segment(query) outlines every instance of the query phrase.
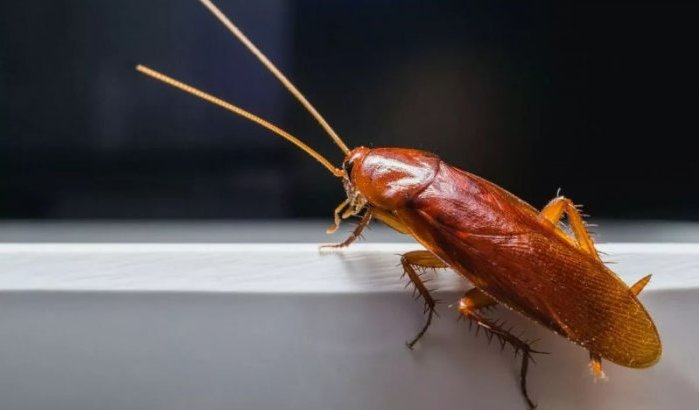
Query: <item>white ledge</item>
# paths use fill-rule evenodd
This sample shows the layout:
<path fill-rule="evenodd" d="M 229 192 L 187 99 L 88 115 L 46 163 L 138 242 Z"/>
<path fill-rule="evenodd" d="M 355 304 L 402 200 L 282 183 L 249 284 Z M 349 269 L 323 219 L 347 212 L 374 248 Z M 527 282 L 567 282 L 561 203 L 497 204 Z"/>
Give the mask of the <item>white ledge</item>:
<path fill-rule="evenodd" d="M 419 245 L 397 244 L 357 244 L 342 250 L 320 250 L 317 244 L 0 244 L 0 291 L 86 291 L 173 291 L 198 292 L 403 292 L 403 283 L 399 279 L 398 254 L 411 250 L 420 249 Z M 609 266 L 629 284 L 648 273 L 654 273 L 653 279 L 647 290 L 699 287 L 699 244 L 646 244 L 601 244 L 598 249 L 606 254 L 603 259 L 615 262 Z M 450 272 L 437 274 L 436 288 L 445 291 L 463 290 L 466 285 L 460 277 Z"/>
<path fill-rule="evenodd" d="M 256 409 L 352 410 L 360 409 L 403 410 L 448 409 L 524 409 L 517 378 L 519 362 L 512 360 L 512 351 L 486 345 L 486 337 L 474 338 L 465 322 L 458 322 L 452 305 L 469 285 L 450 271 L 439 271 L 436 286 L 440 291 L 439 316 L 414 352 L 405 348 L 403 342 L 414 335 L 423 323 L 422 308 L 403 287 L 397 254 L 420 248 L 415 244 L 358 244 L 344 250 L 319 252 L 316 244 L 0 244 L 0 407 L 10 409 L 54 410 L 123 409 L 170 410 L 174 408 L 205 410 Z M 633 244 L 599 245 L 623 280 L 630 284 L 649 272 L 655 275 L 640 297 L 656 322 L 664 347 L 664 356 L 656 366 L 643 370 L 626 369 L 604 362 L 609 382 L 594 383 L 587 366 L 588 354 L 583 349 L 502 308 L 490 313 L 511 323 L 529 339 L 540 339 L 535 348 L 550 352 L 529 369 L 529 387 L 540 409 L 627 409 L 642 410 L 695 408 L 699 390 L 696 319 L 699 315 L 699 244 Z"/>

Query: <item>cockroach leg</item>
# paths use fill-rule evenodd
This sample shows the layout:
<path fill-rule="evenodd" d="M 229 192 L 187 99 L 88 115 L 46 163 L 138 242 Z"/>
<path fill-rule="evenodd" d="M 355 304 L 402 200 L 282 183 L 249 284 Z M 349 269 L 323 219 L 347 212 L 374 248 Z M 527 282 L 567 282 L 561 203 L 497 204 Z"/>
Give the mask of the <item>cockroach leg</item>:
<path fill-rule="evenodd" d="M 540 217 L 548 221 L 558 228 L 558 224 L 564 213 L 567 215 L 569 225 L 573 232 L 578 246 L 599 260 L 600 258 L 594 246 L 592 238 L 587 230 L 585 223 L 579 211 L 571 200 L 562 196 L 558 196 L 549 202 L 540 213 Z M 569 236 L 562 232 L 567 239 Z"/>
<path fill-rule="evenodd" d="M 344 209 L 348 206 L 350 202 L 349 198 L 346 199 L 336 207 L 333 214 L 334 218 L 334 224 L 326 230 L 326 234 L 331 234 L 335 232 L 339 228 L 341 221 L 341 214 Z"/>
<path fill-rule="evenodd" d="M 497 302 L 478 288 L 472 288 L 464 294 L 459 303 L 459 311 L 463 314 L 462 310 L 466 310 L 470 312 L 475 312 L 488 307 L 496 304 Z"/>
<path fill-rule="evenodd" d="M 590 235 L 586 228 L 585 224 L 580 213 L 571 200 L 562 196 L 558 196 L 548 203 L 541 212 L 540 216 L 555 225 L 557 225 L 564 213 L 567 215 L 570 226 L 575 236 L 577 246 L 581 249 L 587 252 L 599 260 L 601 260 Z M 637 296 L 650 280 L 651 275 L 647 275 L 629 288 Z M 569 236 L 564 234 L 566 238 Z"/>
<path fill-rule="evenodd" d="M 537 406 L 531 399 L 528 394 L 526 384 L 526 378 L 528 370 L 529 361 L 532 360 L 532 354 L 537 353 L 543 353 L 533 349 L 529 343 L 512 334 L 509 330 L 503 328 L 501 324 L 491 320 L 481 315 L 478 310 L 495 302 L 494 300 L 477 288 L 473 288 L 466 293 L 459 302 L 459 312 L 464 316 L 478 325 L 478 328 L 483 328 L 490 338 L 495 337 L 498 339 L 503 347 L 507 344 L 511 345 L 515 351 L 515 355 L 522 353 L 522 360 L 520 374 L 520 386 L 521 392 L 526 401 L 529 408 L 533 409 Z"/>
<path fill-rule="evenodd" d="M 590 369 L 594 377 L 601 380 L 606 380 L 607 378 L 604 372 L 601 360 L 602 360 L 600 355 L 590 352 Z"/>
<path fill-rule="evenodd" d="M 433 315 L 435 314 L 435 307 L 437 302 L 432 296 L 417 272 L 414 267 L 427 268 L 444 268 L 449 267 L 445 263 L 428 251 L 413 251 L 407 253 L 402 256 L 401 261 L 404 270 L 404 274 L 408 276 L 411 282 L 414 286 L 419 296 L 422 296 L 425 302 L 425 311 L 427 318 L 423 327 L 414 338 L 405 343 L 411 350 L 424 334 L 425 334 L 431 323 Z"/>
<path fill-rule="evenodd" d="M 364 214 L 362 218 L 359 223 L 347 239 L 342 242 L 335 244 L 323 245 L 319 248 L 340 248 L 348 246 L 361 236 L 361 233 L 366 227 L 370 222 L 372 217 L 372 210 L 368 209 Z"/>

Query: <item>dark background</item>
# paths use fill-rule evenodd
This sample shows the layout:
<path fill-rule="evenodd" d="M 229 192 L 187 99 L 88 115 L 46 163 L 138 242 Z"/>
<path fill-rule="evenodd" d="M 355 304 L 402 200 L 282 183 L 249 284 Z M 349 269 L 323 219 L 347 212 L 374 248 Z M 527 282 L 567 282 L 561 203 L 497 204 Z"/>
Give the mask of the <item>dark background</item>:
<path fill-rule="evenodd" d="M 697 6 L 691 3 L 642 3 L 484 2 L 342 1 L 219 1 L 219 6 L 284 70 L 351 146 L 402 146 L 434 151 L 450 163 L 488 178 L 541 208 L 559 188 L 595 216 L 617 218 L 697 219 L 699 168 L 695 146 L 697 136 Z M 268 218 L 327 217 L 344 196 L 341 186 L 321 166 L 279 138 L 242 119 L 135 73 L 134 64 L 144 63 L 238 104 L 285 128 L 339 163 L 342 155 L 310 117 L 261 65 L 196 1 L 87 1 L 0 2 L 0 218 L 188 218 Z"/>

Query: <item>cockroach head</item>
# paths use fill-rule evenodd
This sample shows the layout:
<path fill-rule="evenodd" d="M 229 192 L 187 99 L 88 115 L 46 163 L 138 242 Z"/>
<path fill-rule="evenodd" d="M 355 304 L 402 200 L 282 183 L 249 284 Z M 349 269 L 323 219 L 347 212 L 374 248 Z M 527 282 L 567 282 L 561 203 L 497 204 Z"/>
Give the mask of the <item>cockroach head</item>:
<path fill-rule="evenodd" d="M 342 169 L 344 173 L 343 178 L 343 185 L 347 195 L 349 202 L 355 209 L 359 210 L 365 206 L 366 201 L 359 191 L 356 189 L 355 184 L 354 175 L 355 165 L 359 164 L 362 160 L 370 151 L 370 149 L 365 147 L 359 147 L 349 151 L 342 163 Z"/>
<path fill-rule="evenodd" d="M 342 164 L 342 168 L 344 172 L 344 177 L 345 185 L 354 183 L 352 178 L 355 164 L 360 163 L 363 159 L 371 150 L 365 147 L 358 147 L 348 152 Z"/>
<path fill-rule="evenodd" d="M 351 151 L 349 151 L 342 163 L 342 171 L 340 175 L 342 179 L 344 188 L 348 198 L 340 204 L 335 210 L 334 215 L 334 224 L 326 232 L 330 234 L 336 231 L 339 227 L 342 219 L 347 219 L 348 217 L 357 215 L 363 211 L 367 206 L 367 202 L 363 195 L 355 187 L 354 176 L 353 172 L 357 163 L 365 156 L 369 149 L 363 147 L 359 147 Z"/>

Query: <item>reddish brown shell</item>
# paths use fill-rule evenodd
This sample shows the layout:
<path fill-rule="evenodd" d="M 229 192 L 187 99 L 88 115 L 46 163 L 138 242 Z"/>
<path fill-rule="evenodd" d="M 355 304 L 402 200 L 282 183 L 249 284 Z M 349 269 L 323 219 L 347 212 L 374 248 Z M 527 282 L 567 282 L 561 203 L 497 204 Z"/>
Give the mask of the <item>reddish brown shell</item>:
<path fill-rule="evenodd" d="M 652 319 L 629 287 L 600 261 L 563 238 L 554 226 L 542 220 L 534 208 L 505 190 L 481 178 L 453 167 L 422 151 L 386 148 L 372 150 L 363 157 L 373 156 L 371 169 L 367 166 L 355 168 L 353 180 L 378 192 L 367 192 L 367 199 L 379 199 L 384 210 L 393 212 L 407 227 L 418 241 L 486 293 L 504 305 L 519 312 L 610 361 L 628 367 L 646 367 L 656 363 L 661 354 L 661 343 Z M 397 160 L 431 168 L 417 175 L 432 175 L 429 181 L 402 176 L 402 180 L 412 182 L 406 189 L 410 193 L 409 198 L 400 201 L 400 206 L 386 208 L 387 201 L 380 194 L 381 185 L 370 182 L 370 174 L 377 175 L 377 167 L 384 168 L 380 175 L 395 174 L 386 163 Z M 392 198 L 399 188 L 393 181 Z M 383 166 L 377 157 L 387 157 Z M 415 181 L 419 181 L 420 189 L 415 189 Z"/>

